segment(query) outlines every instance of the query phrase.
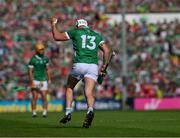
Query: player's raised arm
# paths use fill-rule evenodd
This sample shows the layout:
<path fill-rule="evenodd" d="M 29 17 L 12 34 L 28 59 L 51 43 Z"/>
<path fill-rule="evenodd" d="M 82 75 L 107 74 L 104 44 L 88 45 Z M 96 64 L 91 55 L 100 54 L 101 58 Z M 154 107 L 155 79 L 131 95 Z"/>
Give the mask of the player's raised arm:
<path fill-rule="evenodd" d="M 56 25 L 58 21 L 58 19 L 54 17 L 51 19 L 51 23 L 53 38 L 57 41 L 65 41 L 69 40 L 69 39 L 65 32 L 59 32 L 57 29 Z"/>

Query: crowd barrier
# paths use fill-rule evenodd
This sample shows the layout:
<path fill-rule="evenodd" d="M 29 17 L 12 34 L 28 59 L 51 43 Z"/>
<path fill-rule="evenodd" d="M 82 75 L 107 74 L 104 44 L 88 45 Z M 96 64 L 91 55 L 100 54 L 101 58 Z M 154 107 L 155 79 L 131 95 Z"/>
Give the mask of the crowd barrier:
<path fill-rule="evenodd" d="M 0 101 L 0 112 L 30 112 L 31 110 L 31 104 L 30 100 L 16 101 L 9 101 L 3 100 L 5 101 Z M 50 100 L 48 103 L 48 111 L 53 112 L 51 111 L 58 112 L 59 112 L 63 110 L 64 101 L 62 100 Z M 37 102 L 37 111 L 42 111 L 42 102 L 43 101 L 39 100 Z"/>
<path fill-rule="evenodd" d="M 172 98 L 158 98 L 160 99 L 156 98 L 135 98 L 134 101 L 134 110 L 169 110 L 180 109 L 180 97 L 176 97 Z"/>
<path fill-rule="evenodd" d="M 176 110 L 180 109 L 180 97 L 176 97 L 172 98 L 134 98 L 134 110 Z M 0 101 L 0 112 L 30 112 L 31 110 L 31 103 L 29 100 L 17 101 L 13 101 L 3 100 L 5 101 Z M 121 109 L 121 105 L 120 101 L 111 99 L 103 99 L 99 100 L 96 100 L 95 105 L 95 109 L 98 110 L 116 110 Z M 51 112 L 62 112 L 64 109 L 64 100 L 49 100 L 48 105 L 48 111 Z M 87 110 L 87 105 L 86 101 L 74 101 L 73 104 L 73 110 Z M 37 111 L 42 111 L 42 101 L 40 100 L 38 100 L 37 105 Z"/>
<path fill-rule="evenodd" d="M 30 112 L 31 110 L 31 104 L 30 100 L 17 101 L 13 101 L 3 100 L 5 101 L 0 101 L 0 112 Z M 111 100 L 112 99 L 108 100 L 96 100 L 95 105 L 95 109 L 100 110 L 113 110 L 120 109 L 120 102 L 115 100 Z M 64 100 L 49 100 L 48 103 L 48 111 L 51 112 L 60 112 L 64 110 Z M 87 106 L 86 101 L 74 101 L 73 104 L 73 110 L 87 110 Z M 39 100 L 37 102 L 37 111 L 42 111 L 42 102 L 43 101 Z"/>

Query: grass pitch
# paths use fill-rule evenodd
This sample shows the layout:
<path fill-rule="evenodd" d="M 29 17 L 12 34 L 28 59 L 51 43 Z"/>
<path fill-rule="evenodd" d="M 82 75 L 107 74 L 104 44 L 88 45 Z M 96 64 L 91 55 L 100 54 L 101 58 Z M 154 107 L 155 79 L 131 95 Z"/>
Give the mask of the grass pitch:
<path fill-rule="evenodd" d="M 82 128 L 82 123 L 84 119 L 86 111 L 73 112 L 72 116 L 72 120 L 68 124 L 64 125 L 59 124 L 59 118 L 63 116 L 63 113 L 49 113 L 47 118 L 41 117 L 41 112 L 37 118 L 32 118 L 30 113 L 0 113 L 0 136 L 3 137 L 46 137 L 74 137 L 72 136 L 81 137 L 136 137 L 155 137 L 153 136 L 160 137 L 171 137 L 180 136 L 180 110 L 176 111 L 96 111 L 94 120 L 92 126 L 88 129 Z"/>

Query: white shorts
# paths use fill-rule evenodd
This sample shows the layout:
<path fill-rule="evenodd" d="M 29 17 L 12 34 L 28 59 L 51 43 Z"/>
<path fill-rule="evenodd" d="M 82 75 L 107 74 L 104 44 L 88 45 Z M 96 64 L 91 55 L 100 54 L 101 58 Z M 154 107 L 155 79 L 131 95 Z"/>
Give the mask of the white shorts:
<path fill-rule="evenodd" d="M 47 81 L 41 81 L 33 80 L 34 84 L 35 84 L 35 88 L 38 88 L 40 90 L 48 90 L 48 85 Z"/>
<path fill-rule="evenodd" d="M 74 63 L 70 73 L 71 76 L 79 80 L 83 79 L 85 77 L 90 78 L 96 81 L 97 81 L 98 73 L 98 66 L 96 64 L 80 63 Z"/>

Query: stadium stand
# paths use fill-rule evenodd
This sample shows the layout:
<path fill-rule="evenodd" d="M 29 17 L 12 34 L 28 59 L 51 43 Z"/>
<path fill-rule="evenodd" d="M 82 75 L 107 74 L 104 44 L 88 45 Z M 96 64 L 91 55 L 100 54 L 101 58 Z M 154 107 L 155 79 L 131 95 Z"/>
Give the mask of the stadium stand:
<path fill-rule="evenodd" d="M 115 0 L 79 0 L 72 3 L 71 0 L 63 0 L 60 2 L 57 0 L 42 0 L 44 1 L 31 0 L 24 2 L 24 0 L 0 0 L 0 17 L 1 15 L 0 25 L 0 100 L 4 99 L 8 100 L 25 99 L 29 99 L 29 93 L 22 94 L 22 91 L 28 91 L 27 65 L 29 59 L 33 53 L 33 46 L 39 41 L 43 42 L 46 47 L 46 54 L 51 58 L 52 74 L 52 86 L 50 96 L 51 99 L 62 99 L 64 95 L 65 84 L 67 75 L 71 66 L 72 54 L 72 47 L 71 42 L 61 43 L 55 42 L 52 37 L 50 25 L 50 18 L 54 15 L 59 17 L 61 24 L 60 29 L 67 30 L 70 25 L 72 28 L 76 18 L 85 17 L 88 21 L 91 27 L 105 36 L 105 39 L 109 44 L 118 54 L 113 60 L 111 65 L 108 71 L 108 75 L 102 85 L 97 87 L 96 98 L 111 98 L 120 99 L 122 90 L 122 74 L 120 74 L 122 65 L 119 50 L 121 31 L 121 24 L 116 23 L 112 24 L 108 23 L 109 18 L 104 14 L 109 13 L 120 13 L 120 3 Z M 148 23 L 144 20 L 136 21 L 132 23 L 126 22 L 127 26 L 127 38 L 128 68 L 128 97 L 167 97 L 180 96 L 180 43 L 180 21 L 175 19 L 175 21 L 159 23 Z M 142 13 L 157 12 L 178 12 L 180 9 L 180 0 L 148 0 L 126 0 L 128 12 L 133 13 L 138 12 Z M 77 100 L 83 99 L 82 95 L 81 86 L 84 84 L 79 84 L 75 90 L 75 96 Z M 20 93 L 14 93 L 19 89 L 20 89 Z"/>

